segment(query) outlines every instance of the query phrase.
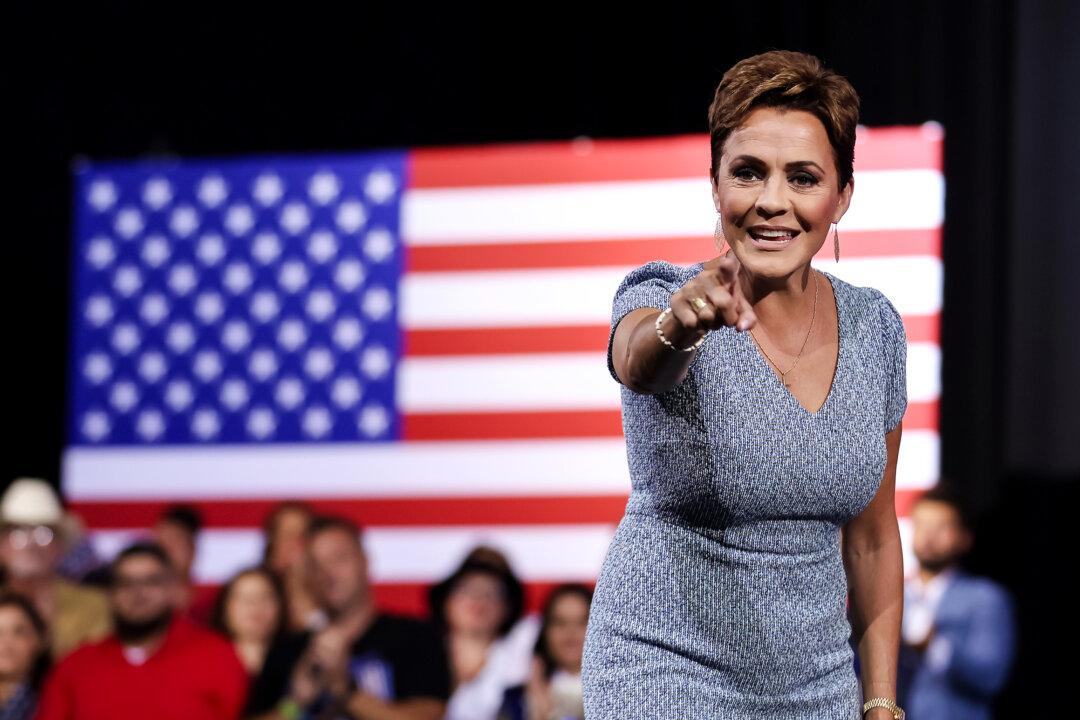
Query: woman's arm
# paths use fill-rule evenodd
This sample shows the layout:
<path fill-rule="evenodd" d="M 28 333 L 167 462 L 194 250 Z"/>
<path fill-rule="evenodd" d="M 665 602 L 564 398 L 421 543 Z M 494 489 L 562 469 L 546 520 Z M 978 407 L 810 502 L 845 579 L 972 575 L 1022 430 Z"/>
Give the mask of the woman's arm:
<path fill-rule="evenodd" d="M 896 679 L 903 608 L 903 557 L 895 506 L 896 471 L 902 432 L 902 423 L 885 435 L 887 461 L 883 479 L 875 497 L 863 512 L 846 524 L 842 531 L 842 554 L 849 585 L 853 633 L 857 643 L 864 700 L 879 696 L 896 700 Z M 866 716 L 867 720 L 893 717 L 887 708 L 873 708 Z"/>

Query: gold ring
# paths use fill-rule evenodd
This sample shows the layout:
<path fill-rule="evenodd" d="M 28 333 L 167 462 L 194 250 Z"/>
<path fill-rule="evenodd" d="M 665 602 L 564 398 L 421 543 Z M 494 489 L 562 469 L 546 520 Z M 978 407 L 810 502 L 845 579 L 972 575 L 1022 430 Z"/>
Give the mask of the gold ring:
<path fill-rule="evenodd" d="M 707 305 L 700 297 L 696 297 L 690 300 L 691 305 L 694 307 L 696 312 L 706 307 Z"/>

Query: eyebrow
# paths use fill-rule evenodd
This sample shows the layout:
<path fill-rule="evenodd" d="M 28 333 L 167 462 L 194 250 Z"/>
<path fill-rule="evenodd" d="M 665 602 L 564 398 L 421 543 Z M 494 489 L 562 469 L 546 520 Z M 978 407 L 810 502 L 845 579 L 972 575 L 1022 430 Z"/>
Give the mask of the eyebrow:
<path fill-rule="evenodd" d="M 793 169 L 812 166 L 816 168 L 824 174 L 824 170 L 815 162 L 807 160 L 801 160 L 799 161 L 793 161 L 786 164 L 785 169 Z M 734 158 L 734 160 L 742 160 L 758 164 L 764 164 L 763 161 L 755 156 L 743 154 Z"/>

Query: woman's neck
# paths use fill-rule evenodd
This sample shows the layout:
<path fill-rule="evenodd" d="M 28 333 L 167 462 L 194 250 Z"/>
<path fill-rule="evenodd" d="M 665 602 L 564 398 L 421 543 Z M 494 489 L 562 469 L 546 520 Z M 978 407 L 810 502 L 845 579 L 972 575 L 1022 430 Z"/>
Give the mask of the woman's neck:
<path fill-rule="evenodd" d="M 234 646 L 243 664 L 250 674 L 258 674 L 262 669 L 268 649 L 268 642 L 252 639 L 238 639 L 234 641 Z"/>
<path fill-rule="evenodd" d="M 0 706 L 5 705 L 12 698 L 24 681 L 23 677 L 9 676 L 0 678 Z"/>

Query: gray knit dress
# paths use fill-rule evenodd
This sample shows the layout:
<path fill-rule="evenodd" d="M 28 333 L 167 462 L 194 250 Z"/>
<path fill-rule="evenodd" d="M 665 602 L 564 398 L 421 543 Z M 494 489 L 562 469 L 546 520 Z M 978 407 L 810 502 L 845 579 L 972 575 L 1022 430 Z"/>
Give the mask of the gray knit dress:
<path fill-rule="evenodd" d="M 832 387 L 820 411 L 809 413 L 781 383 L 748 334 L 725 326 L 708 334 L 682 383 L 664 394 L 644 396 L 621 386 L 622 414 L 632 491 L 603 562 L 588 619 L 582 671 L 586 720 L 724 719 L 729 720 L 860 720 L 863 696 L 855 671 L 847 610 L 847 580 L 840 551 L 840 527 L 861 512 L 877 493 L 886 465 L 885 432 L 897 426 L 906 408 L 906 339 L 900 315 L 880 290 L 853 285 L 825 273 L 834 290 L 839 321 L 839 357 Z M 667 308 L 672 293 L 702 270 L 703 262 L 687 267 L 656 260 L 630 271 L 615 293 L 607 363 L 613 379 L 612 342 L 618 320 L 638 307 Z"/>

